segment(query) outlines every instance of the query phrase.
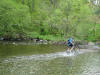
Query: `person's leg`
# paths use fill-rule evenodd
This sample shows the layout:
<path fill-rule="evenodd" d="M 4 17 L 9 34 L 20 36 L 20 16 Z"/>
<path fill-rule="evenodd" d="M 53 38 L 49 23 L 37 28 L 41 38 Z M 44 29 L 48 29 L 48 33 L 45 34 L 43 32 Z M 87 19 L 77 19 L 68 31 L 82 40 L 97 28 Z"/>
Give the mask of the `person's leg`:
<path fill-rule="evenodd" d="M 67 45 L 67 51 L 71 50 L 70 49 L 70 45 L 68 43 Z"/>
<path fill-rule="evenodd" d="M 66 52 L 69 52 L 71 48 L 69 44 L 68 43 Z"/>
<path fill-rule="evenodd" d="M 70 49 L 69 45 L 67 48 L 67 51 L 71 50 Z"/>
<path fill-rule="evenodd" d="M 73 45 L 70 50 L 71 53 L 74 47 Z"/>
<path fill-rule="evenodd" d="M 72 44 L 70 45 L 71 49 L 70 47 L 70 51 L 71 53 L 74 47 L 74 45 Z"/>

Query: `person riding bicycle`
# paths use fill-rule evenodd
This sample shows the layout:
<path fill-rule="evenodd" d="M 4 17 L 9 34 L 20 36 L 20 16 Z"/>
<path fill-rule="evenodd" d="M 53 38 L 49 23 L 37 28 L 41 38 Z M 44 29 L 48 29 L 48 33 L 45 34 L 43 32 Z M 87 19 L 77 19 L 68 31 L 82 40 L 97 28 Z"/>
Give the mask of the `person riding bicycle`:
<path fill-rule="evenodd" d="M 73 38 L 69 38 L 67 42 L 68 50 L 71 52 L 73 50 L 74 46 L 74 42 Z"/>

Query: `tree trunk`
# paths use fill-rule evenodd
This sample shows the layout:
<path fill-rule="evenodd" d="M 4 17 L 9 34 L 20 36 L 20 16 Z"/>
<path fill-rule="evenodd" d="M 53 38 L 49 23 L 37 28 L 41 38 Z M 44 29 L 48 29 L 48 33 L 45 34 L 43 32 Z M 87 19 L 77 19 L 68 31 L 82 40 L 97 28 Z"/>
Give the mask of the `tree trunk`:
<path fill-rule="evenodd" d="M 32 13 L 34 10 L 34 0 L 32 0 Z"/>
<path fill-rule="evenodd" d="M 96 24 L 95 22 L 94 29 L 94 38 L 96 35 Z"/>
<path fill-rule="evenodd" d="M 28 5 L 30 9 L 30 0 L 28 0 Z"/>
<path fill-rule="evenodd" d="M 24 1 L 24 0 L 22 0 L 22 4 L 26 3 Z"/>

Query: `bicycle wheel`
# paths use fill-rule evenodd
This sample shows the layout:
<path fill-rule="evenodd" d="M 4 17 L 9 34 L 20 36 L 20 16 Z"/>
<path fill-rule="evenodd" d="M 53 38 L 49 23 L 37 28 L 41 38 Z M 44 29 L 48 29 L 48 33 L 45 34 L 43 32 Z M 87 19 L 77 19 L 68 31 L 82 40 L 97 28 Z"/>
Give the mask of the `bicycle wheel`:
<path fill-rule="evenodd" d="M 77 46 L 74 46 L 74 50 L 73 48 L 74 52 L 79 52 L 80 50 L 79 46 L 75 45 Z"/>

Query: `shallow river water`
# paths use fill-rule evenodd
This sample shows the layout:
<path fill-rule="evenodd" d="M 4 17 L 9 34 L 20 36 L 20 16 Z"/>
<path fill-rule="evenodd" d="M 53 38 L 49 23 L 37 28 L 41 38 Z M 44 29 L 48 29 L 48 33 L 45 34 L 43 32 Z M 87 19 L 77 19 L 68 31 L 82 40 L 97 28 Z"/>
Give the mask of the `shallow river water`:
<path fill-rule="evenodd" d="M 66 47 L 65 46 L 53 45 L 20 45 L 4 44 L 0 44 L 0 75 L 100 75 L 100 52 L 98 51 L 81 51 L 80 49 L 80 52 L 76 54 L 77 53 L 69 53 L 71 54 L 65 52 Z"/>

